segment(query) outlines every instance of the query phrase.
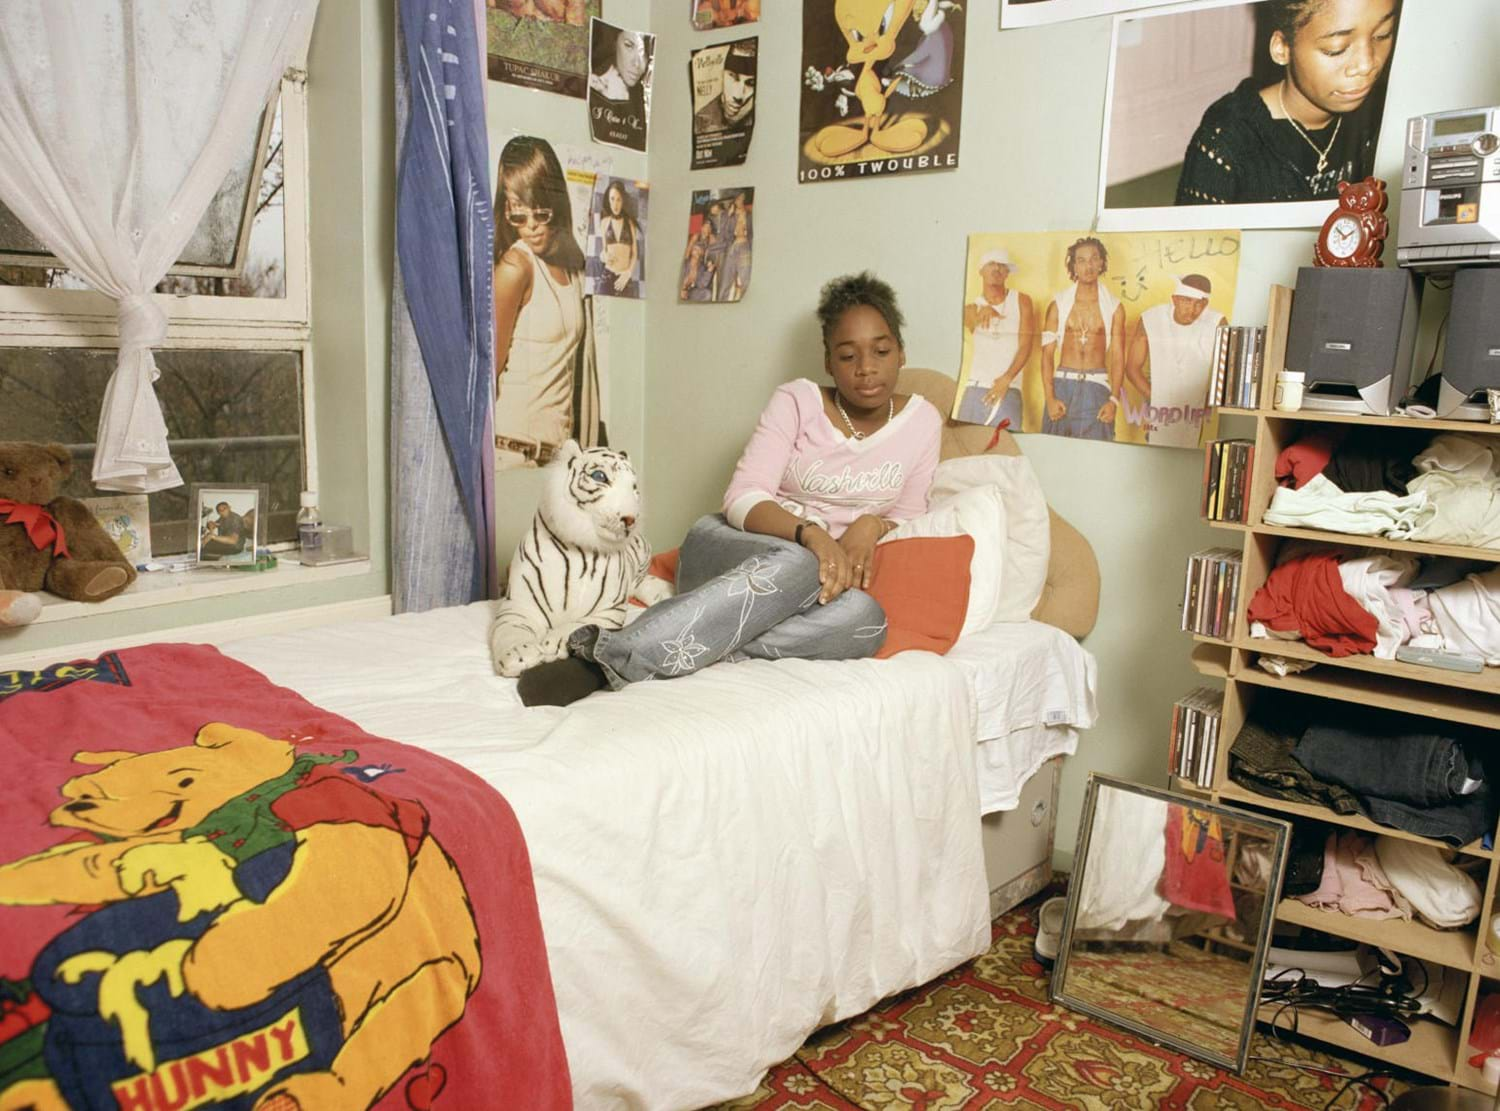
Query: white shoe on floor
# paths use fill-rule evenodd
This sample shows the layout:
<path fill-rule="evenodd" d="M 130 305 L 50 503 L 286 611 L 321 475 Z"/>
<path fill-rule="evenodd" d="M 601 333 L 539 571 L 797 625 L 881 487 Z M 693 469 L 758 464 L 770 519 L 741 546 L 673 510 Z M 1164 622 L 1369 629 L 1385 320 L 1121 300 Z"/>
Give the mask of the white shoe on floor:
<path fill-rule="evenodd" d="M 1051 968 L 1057 958 L 1066 910 L 1067 901 L 1065 896 L 1058 896 L 1046 900 L 1038 910 L 1037 921 L 1037 932 L 1034 942 L 1033 949 L 1036 960 L 1046 968 Z"/>

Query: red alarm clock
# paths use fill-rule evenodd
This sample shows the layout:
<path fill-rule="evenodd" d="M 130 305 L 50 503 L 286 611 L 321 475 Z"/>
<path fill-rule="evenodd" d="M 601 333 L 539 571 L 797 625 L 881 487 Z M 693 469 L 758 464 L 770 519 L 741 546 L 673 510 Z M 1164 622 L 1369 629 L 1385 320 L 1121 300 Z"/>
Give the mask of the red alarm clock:
<path fill-rule="evenodd" d="M 1389 229 L 1389 222 L 1384 213 L 1388 202 L 1385 181 L 1371 177 L 1357 183 L 1338 182 L 1339 205 L 1323 225 L 1315 245 L 1315 265 L 1331 267 L 1377 268 L 1383 265 L 1380 258 Z"/>

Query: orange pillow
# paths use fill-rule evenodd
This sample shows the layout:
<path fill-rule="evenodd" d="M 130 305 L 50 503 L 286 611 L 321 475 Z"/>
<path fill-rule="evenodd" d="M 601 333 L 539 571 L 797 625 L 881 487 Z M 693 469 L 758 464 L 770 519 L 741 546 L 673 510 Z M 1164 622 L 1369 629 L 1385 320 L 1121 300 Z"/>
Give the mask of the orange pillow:
<path fill-rule="evenodd" d="M 946 537 L 917 537 L 890 541 L 875 548 L 873 580 L 869 592 L 883 608 L 888 622 L 887 638 L 875 658 L 885 658 L 906 650 L 925 650 L 944 655 L 958 639 L 967 612 L 970 581 L 970 565 L 976 544 L 969 535 Z"/>
<path fill-rule="evenodd" d="M 886 658 L 905 650 L 925 650 L 944 655 L 958 639 L 965 620 L 970 586 L 970 565 L 976 544 L 970 535 L 944 537 L 918 537 L 890 541 L 876 547 L 870 594 L 880 603 L 888 622 L 887 638 L 875 658 Z M 675 584 L 679 548 L 654 555 L 647 573 Z"/>

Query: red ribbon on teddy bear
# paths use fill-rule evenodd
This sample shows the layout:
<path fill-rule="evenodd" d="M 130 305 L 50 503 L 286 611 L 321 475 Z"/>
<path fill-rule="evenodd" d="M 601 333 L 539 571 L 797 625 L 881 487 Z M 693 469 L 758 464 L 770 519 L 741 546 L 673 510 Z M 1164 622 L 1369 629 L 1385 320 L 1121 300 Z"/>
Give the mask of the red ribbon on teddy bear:
<path fill-rule="evenodd" d="M 19 525 L 24 528 L 32 544 L 40 551 L 51 544 L 55 557 L 68 558 L 70 554 L 67 547 L 63 528 L 47 510 L 39 504 L 22 503 L 0 497 L 0 521 Z"/>

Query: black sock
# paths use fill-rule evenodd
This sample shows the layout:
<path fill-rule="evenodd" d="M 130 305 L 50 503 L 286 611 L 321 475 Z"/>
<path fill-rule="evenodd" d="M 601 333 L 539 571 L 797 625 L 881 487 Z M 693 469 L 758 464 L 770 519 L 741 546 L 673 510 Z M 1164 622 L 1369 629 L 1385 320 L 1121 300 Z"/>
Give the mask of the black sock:
<path fill-rule="evenodd" d="M 543 663 L 525 671 L 518 677 L 518 693 L 524 706 L 566 706 L 608 686 L 603 670 L 594 662 L 578 657 L 571 656 Z"/>

